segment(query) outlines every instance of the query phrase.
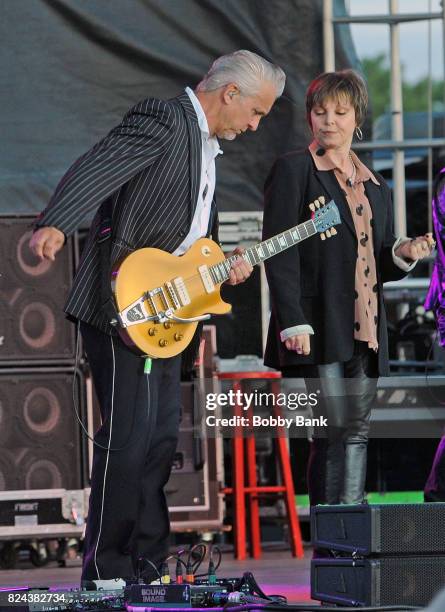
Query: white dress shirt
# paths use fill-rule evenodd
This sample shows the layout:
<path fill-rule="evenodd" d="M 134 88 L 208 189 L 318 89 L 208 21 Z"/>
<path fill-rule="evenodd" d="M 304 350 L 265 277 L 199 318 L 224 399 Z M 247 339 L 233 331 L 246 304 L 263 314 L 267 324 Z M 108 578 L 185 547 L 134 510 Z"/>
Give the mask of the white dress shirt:
<path fill-rule="evenodd" d="M 215 159 L 217 155 L 223 153 L 215 136 L 211 137 L 209 131 L 207 120 L 199 100 L 191 89 L 188 86 L 185 90 L 190 99 L 198 118 L 198 123 L 201 133 L 202 148 L 201 163 L 201 172 L 199 193 L 194 215 L 189 232 L 183 241 L 173 253 L 175 255 L 182 255 L 192 246 L 195 241 L 207 234 L 212 202 L 214 194 L 216 177 L 215 166 Z"/>

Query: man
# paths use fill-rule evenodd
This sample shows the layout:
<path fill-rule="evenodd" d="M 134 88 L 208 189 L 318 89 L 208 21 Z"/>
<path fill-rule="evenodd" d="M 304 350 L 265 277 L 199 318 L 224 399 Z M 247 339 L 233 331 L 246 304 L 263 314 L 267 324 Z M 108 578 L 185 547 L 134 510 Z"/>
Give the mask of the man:
<path fill-rule="evenodd" d="M 38 220 L 30 245 L 36 256 L 53 260 L 65 241 L 89 212 L 97 211 L 66 308 L 67 315 L 78 321 L 100 404 L 103 423 L 95 438 L 90 506 L 87 524 L 82 578 L 85 582 L 130 577 L 136 573 L 139 557 L 145 557 L 147 567 L 158 564 L 167 556 L 169 528 L 168 512 L 163 488 L 168 479 L 177 440 L 180 403 L 180 357 L 154 360 L 150 374 L 144 374 L 144 361 L 122 343 L 110 322 L 110 310 L 103 307 L 104 296 L 100 289 L 104 265 L 103 247 L 97 239 L 111 220 L 110 260 L 112 265 L 136 249 L 150 246 L 181 255 L 201 236 L 217 233 L 217 218 L 215 200 L 215 159 L 220 151 L 217 138 L 231 140 L 248 130 L 255 131 L 284 88 L 285 77 L 282 70 L 252 52 L 238 51 L 216 60 L 194 93 L 189 87 L 182 95 L 167 101 L 147 99 L 132 108 L 117 127 L 73 164 L 60 182 L 50 203 Z M 251 266 L 240 257 L 232 266 L 229 283 L 241 283 L 251 274 Z"/>

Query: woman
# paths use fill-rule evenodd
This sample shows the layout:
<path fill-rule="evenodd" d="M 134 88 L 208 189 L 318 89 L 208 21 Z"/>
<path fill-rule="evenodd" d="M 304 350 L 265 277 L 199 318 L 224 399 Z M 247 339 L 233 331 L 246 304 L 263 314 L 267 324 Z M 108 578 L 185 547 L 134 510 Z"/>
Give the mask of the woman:
<path fill-rule="evenodd" d="M 382 284 L 387 281 L 400 279 L 413 267 L 416 260 L 429 255 L 432 242 L 430 235 L 413 239 L 395 239 L 392 232 L 392 206 L 390 190 L 380 175 L 371 172 L 351 150 L 352 136 L 362 137 L 360 128 L 366 115 L 368 97 L 364 80 L 352 70 L 321 74 L 309 86 L 306 97 L 307 119 L 314 138 L 307 151 L 289 153 L 276 161 L 266 182 L 264 224 L 264 240 L 310 218 L 311 212 L 308 205 L 321 196 L 335 201 L 340 211 L 342 224 L 337 227 L 338 235 L 324 241 L 313 237 L 267 261 L 266 270 L 271 294 L 272 310 L 264 364 L 280 369 L 285 377 L 305 377 L 309 386 L 312 379 L 320 379 L 324 397 L 330 397 L 319 409 L 328 419 L 327 440 L 316 437 L 312 445 L 308 471 L 308 485 L 311 503 L 361 503 L 364 498 L 367 444 L 371 403 L 375 394 L 377 376 L 389 374 L 386 323 Z M 345 379 L 353 379 L 354 389 L 347 392 Z"/>

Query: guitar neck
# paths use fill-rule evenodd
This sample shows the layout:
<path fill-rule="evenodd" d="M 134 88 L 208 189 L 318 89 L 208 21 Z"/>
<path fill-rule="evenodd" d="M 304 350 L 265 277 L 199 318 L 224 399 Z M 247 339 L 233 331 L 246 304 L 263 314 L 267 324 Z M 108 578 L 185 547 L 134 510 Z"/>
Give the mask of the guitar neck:
<path fill-rule="evenodd" d="M 311 219 L 246 249 L 242 257 L 249 263 L 254 266 L 277 254 L 282 252 L 315 234 L 317 230 L 312 219 Z M 221 283 L 227 280 L 229 276 L 231 265 L 239 256 L 234 255 L 214 265 L 209 267 L 209 269 L 215 283 Z"/>

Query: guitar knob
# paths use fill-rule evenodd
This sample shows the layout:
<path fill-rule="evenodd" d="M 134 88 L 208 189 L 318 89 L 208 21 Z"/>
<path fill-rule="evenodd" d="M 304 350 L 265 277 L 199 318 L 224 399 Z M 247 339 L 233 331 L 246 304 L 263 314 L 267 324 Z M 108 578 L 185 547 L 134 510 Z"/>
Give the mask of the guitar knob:
<path fill-rule="evenodd" d="M 159 340 L 159 346 L 164 347 L 168 345 L 168 341 L 165 339 L 163 338 Z"/>
<path fill-rule="evenodd" d="M 172 326 L 173 325 L 172 322 L 167 321 L 169 322 L 164 322 L 164 328 L 166 329 L 170 329 Z"/>
<path fill-rule="evenodd" d="M 183 334 L 177 333 L 175 333 L 174 336 L 174 340 L 177 341 L 181 341 L 183 338 Z"/>
<path fill-rule="evenodd" d="M 323 233 L 320 233 L 320 236 L 321 240 L 326 240 L 326 236 L 325 233 L 321 232 Z"/>
<path fill-rule="evenodd" d="M 151 327 L 150 329 L 149 327 L 148 333 L 150 336 L 154 336 L 158 331 L 157 328 L 153 327 Z"/>
<path fill-rule="evenodd" d="M 332 227 L 330 231 L 331 231 L 331 235 L 336 235 L 337 233 L 337 229 L 336 231 L 335 227 Z"/>

